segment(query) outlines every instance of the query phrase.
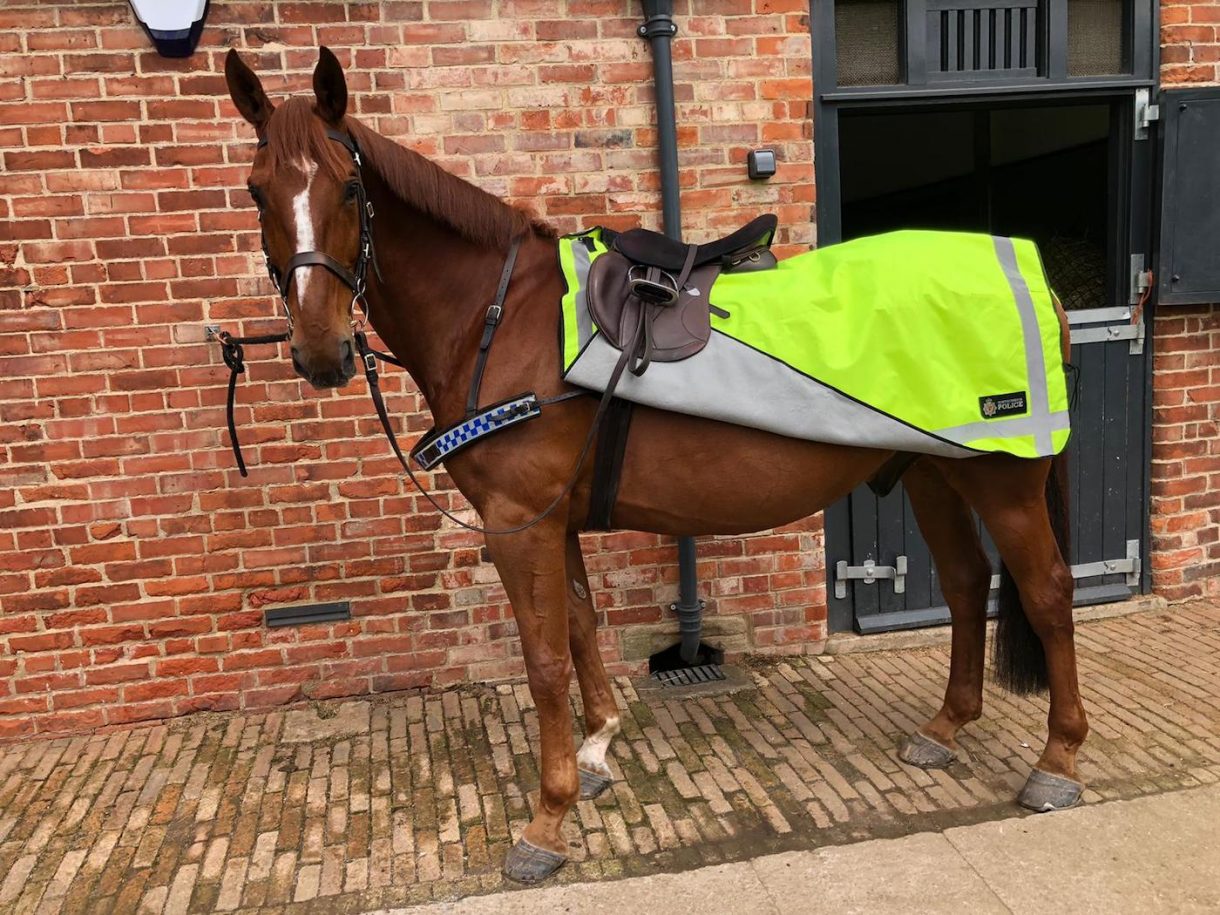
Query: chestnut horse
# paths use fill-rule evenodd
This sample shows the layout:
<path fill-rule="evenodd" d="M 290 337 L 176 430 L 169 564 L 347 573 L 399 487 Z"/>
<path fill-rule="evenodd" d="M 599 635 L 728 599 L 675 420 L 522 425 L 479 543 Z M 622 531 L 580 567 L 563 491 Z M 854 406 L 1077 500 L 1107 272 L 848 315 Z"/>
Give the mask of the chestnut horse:
<path fill-rule="evenodd" d="M 373 327 L 417 383 L 440 429 L 461 420 L 489 305 L 513 241 L 520 240 L 519 253 L 483 383 L 484 404 L 533 390 L 542 399 L 572 390 L 561 378 L 557 328 L 563 284 L 553 230 L 348 117 L 346 81 L 337 59 L 324 47 L 313 76 L 314 98 L 290 98 L 274 108 L 256 75 L 230 50 L 225 66 L 232 101 L 260 138 L 248 181 L 260 215 L 269 263 L 290 266 L 286 292 L 294 367 L 318 388 L 346 383 L 353 376 L 353 290 L 340 272 L 314 258 L 302 267 L 288 262 L 301 251 L 322 252 L 350 278 L 361 264 L 362 200 L 370 202 L 381 276 L 370 270 L 361 299 Z M 611 782 L 605 755 L 620 718 L 598 650 L 594 609 L 578 537 L 589 511 L 592 462 L 579 460 L 598 404 L 591 395 L 545 406 L 540 417 L 489 437 L 447 460 L 446 470 L 489 528 L 486 542 L 513 608 L 541 733 L 541 790 L 533 819 L 506 858 L 505 874 L 524 883 L 544 879 L 566 860 L 561 821 L 579 796 L 594 796 Z M 908 738 L 900 753 L 908 764 L 943 767 L 955 758 L 958 729 L 981 716 L 987 603 L 991 573 L 970 510 L 985 522 L 1003 559 L 996 665 L 1000 682 L 1023 693 L 1049 688 L 1048 740 L 1019 800 L 1037 810 L 1071 806 L 1081 795 L 1075 760 L 1088 728 L 1078 689 L 1072 614 L 1073 579 L 1066 561 L 1065 458 L 1025 460 L 999 454 L 960 459 L 920 456 L 902 476 L 921 530 L 935 557 L 953 623 L 949 680 L 941 710 Z M 737 535 L 781 526 L 819 511 L 877 473 L 892 452 L 811 442 L 704 419 L 641 407 L 635 410 L 615 511 L 617 526 L 665 535 Z M 579 682 L 587 736 L 575 752 L 568 693 L 573 670 Z M 506 534 L 536 518 L 558 499 L 557 508 L 535 525 Z M 1069 326 L 1060 312 L 1065 364 Z"/>

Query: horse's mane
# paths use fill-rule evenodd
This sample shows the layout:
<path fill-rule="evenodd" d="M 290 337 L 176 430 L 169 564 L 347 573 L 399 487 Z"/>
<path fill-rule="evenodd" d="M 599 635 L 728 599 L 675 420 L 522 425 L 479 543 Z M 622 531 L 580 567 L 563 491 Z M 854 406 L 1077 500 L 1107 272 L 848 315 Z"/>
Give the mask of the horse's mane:
<path fill-rule="evenodd" d="M 406 204 L 447 226 L 472 243 L 487 247 L 506 248 L 514 238 L 531 233 L 554 237 L 554 230 L 523 210 L 505 203 L 487 192 L 447 172 L 424 157 L 382 136 L 349 116 L 343 125 L 355 139 L 366 163 L 375 170 L 393 194 Z M 304 154 L 318 163 L 319 170 L 339 180 L 346 176 L 350 168 L 350 158 L 341 145 L 329 139 L 308 98 L 294 96 L 275 108 L 267 132 L 268 146 L 272 167 L 298 162 Z"/>
<path fill-rule="evenodd" d="M 407 204 L 446 225 L 472 243 L 504 249 L 515 238 L 532 233 L 554 237 L 555 230 L 520 208 L 508 204 L 484 190 L 446 171 L 425 157 L 379 134 L 352 118 L 347 118 L 346 124 L 369 162 L 394 194 Z"/>

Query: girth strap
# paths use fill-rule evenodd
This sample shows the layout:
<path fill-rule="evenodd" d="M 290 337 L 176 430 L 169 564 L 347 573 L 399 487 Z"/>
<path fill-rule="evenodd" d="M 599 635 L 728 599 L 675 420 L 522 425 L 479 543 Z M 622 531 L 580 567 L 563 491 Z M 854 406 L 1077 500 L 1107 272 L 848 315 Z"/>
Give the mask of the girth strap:
<path fill-rule="evenodd" d="M 617 498 L 634 405 L 631 401 L 615 397 L 610 402 L 601 425 L 596 446 L 586 530 L 613 530 L 613 513 Z"/>

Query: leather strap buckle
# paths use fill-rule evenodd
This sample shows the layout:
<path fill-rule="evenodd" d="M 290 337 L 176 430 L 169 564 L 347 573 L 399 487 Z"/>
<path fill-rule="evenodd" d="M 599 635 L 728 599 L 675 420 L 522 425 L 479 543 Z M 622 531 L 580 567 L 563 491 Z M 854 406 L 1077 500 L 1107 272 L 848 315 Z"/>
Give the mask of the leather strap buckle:
<path fill-rule="evenodd" d="M 628 282 L 630 293 L 645 302 L 662 306 L 674 305 L 679 299 L 679 291 L 676 280 L 666 271 L 657 269 L 655 275 L 649 275 L 652 271 L 641 265 L 634 265 L 628 272 Z M 643 276 L 637 275 L 637 270 L 643 270 L 648 273 Z"/>

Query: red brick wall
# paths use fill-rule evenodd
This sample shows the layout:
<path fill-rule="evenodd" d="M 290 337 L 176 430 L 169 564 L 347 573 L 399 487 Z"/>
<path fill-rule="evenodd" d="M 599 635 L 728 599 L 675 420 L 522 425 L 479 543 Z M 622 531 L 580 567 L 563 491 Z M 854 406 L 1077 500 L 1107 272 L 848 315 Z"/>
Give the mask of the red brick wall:
<path fill-rule="evenodd" d="M 525 203 L 566 231 L 604 220 L 620 225 L 657 222 L 649 53 L 634 31 L 638 6 L 625 0 L 538 0 L 516 15 L 509 4 L 471 0 L 245 3 L 215 2 L 201 49 L 189 61 L 165 61 L 151 52 L 126 3 L 0 4 L 0 737 L 162 717 L 185 712 L 511 675 L 521 671 L 507 606 L 492 567 L 480 561 L 479 539 L 444 524 L 398 478 L 362 387 L 324 397 L 296 382 L 286 361 L 259 350 L 238 398 L 251 477 L 239 479 L 222 432 L 225 370 L 202 325 L 266 331 L 277 311 L 257 258 L 256 221 L 242 188 L 253 139 L 227 99 L 220 70 L 227 46 L 245 50 L 273 94 L 306 87 L 319 43 L 333 47 L 347 67 L 357 115 L 494 192 Z M 699 239 L 768 209 L 780 214 L 785 249 L 801 249 L 813 240 L 810 45 L 805 5 L 788 0 L 718 0 L 679 10 L 681 35 L 675 46 L 686 231 Z M 784 534 L 704 542 L 700 569 L 713 613 L 747 617 L 753 646 L 797 650 L 825 634 L 820 522 L 811 521 Z M 673 543 L 643 534 L 615 534 L 588 543 L 607 656 L 621 658 L 620 637 L 633 623 L 658 623 L 676 588 Z M 351 599 L 355 619 L 342 625 L 268 631 L 260 625 L 265 605 Z M 391 375 L 388 398 L 412 437 L 429 424 L 410 385 Z M 764 185 L 745 180 L 744 151 L 763 143 L 779 150 L 780 175 Z"/>
<path fill-rule="evenodd" d="M 1162 68 L 1161 75 L 1164 86 L 1217 83 L 1220 79 L 1220 3 L 1210 0 L 1162 0 L 1161 12 Z"/>
<path fill-rule="evenodd" d="M 361 389 L 323 397 L 294 381 L 284 360 L 259 353 L 238 399 L 252 477 L 238 478 L 222 432 L 225 372 L 202 324 L 254 330 L 273 327 L 276 310 L 258 263 L 254 216 L 241 189 L 252 149 L 249 129 L 234 115 L 218 71 L 227 46 L 247 51 L 273 93 L 305 88 L 319 42 L 333 47 L 348 68 L 356 114 L 480 185 L 531 207 L 565 231 L 596 222 L 657 224 L 648 47 L 634 35 L 635 2 L 537 0 L 526 9 L 473 0 L 214 4 L 203 47 L 187 62 L 157 58 L 123 2 L 39 4 L 0 1 L 0 697 L 0 737 L 167 716 L 191 711 L 512 675 L 521 671 L 508 610 L 493 569 L 480 561 L 479 539 L 444 524 L 399 481 Z M 691 238 L 707 237 L 765 209 L 780 213 L 783 249 L 797 251 L 813 241 L 808 4 L 785 0 L 710 0 L 678 9 L 681 36 L 675 47 L 685 226 Z M 1216 591 L 1220 535 L 1215 416 L 1220 409 L 1220 317 L 1213 308 L 1166 309 L 1156 324 L 1152 560 L 1155 588 L 1173 599 Z M 747 620 L 749 645 L 768 650 L 802 650 L 825 635 L 821 526 L 816 519 L 779 534 L 702 541 L 700 571 L 711 614 Z M 616 533 L 587 542 L 607 657 L 622 659 L 622 638 L 639 624 L 658 624 L 677 587 L 672 542 L 645 535 Z M 1171 84 L 1218 82 L 1220 4 L 1194 2 L 1163 6 L 1163 78 Z M 348 624 L 269 632 L 259 625 L 264 606 L 328 599 L 351 599 L 356 618 Z M 388 396 L 412 437 L 429 424 L 409 383 L 391 375 Z M 744 152 L 764 143 L 779 150 L 781 173 L 765 185 L 744 180 Z"/>
<path fill-rule="evenodd" d="M 1152 574 L 1154 590 L 1172 600 L 1220 593 L 1220 310 L 1216 306 L 1166 307 L 1155 321 L 1152 490 Z M 1169 3 L 1161 5 L 1162 79 L 1165 88 L 1220 83 L 1220 2 Z"/>
<path fill-rule="evenodd" d="M 1213 306 L 1165 307 L 1155 323 L 1151 532 L 1153 590 L 1173 600 L 1220 593 L 1220 310 Z"/>

